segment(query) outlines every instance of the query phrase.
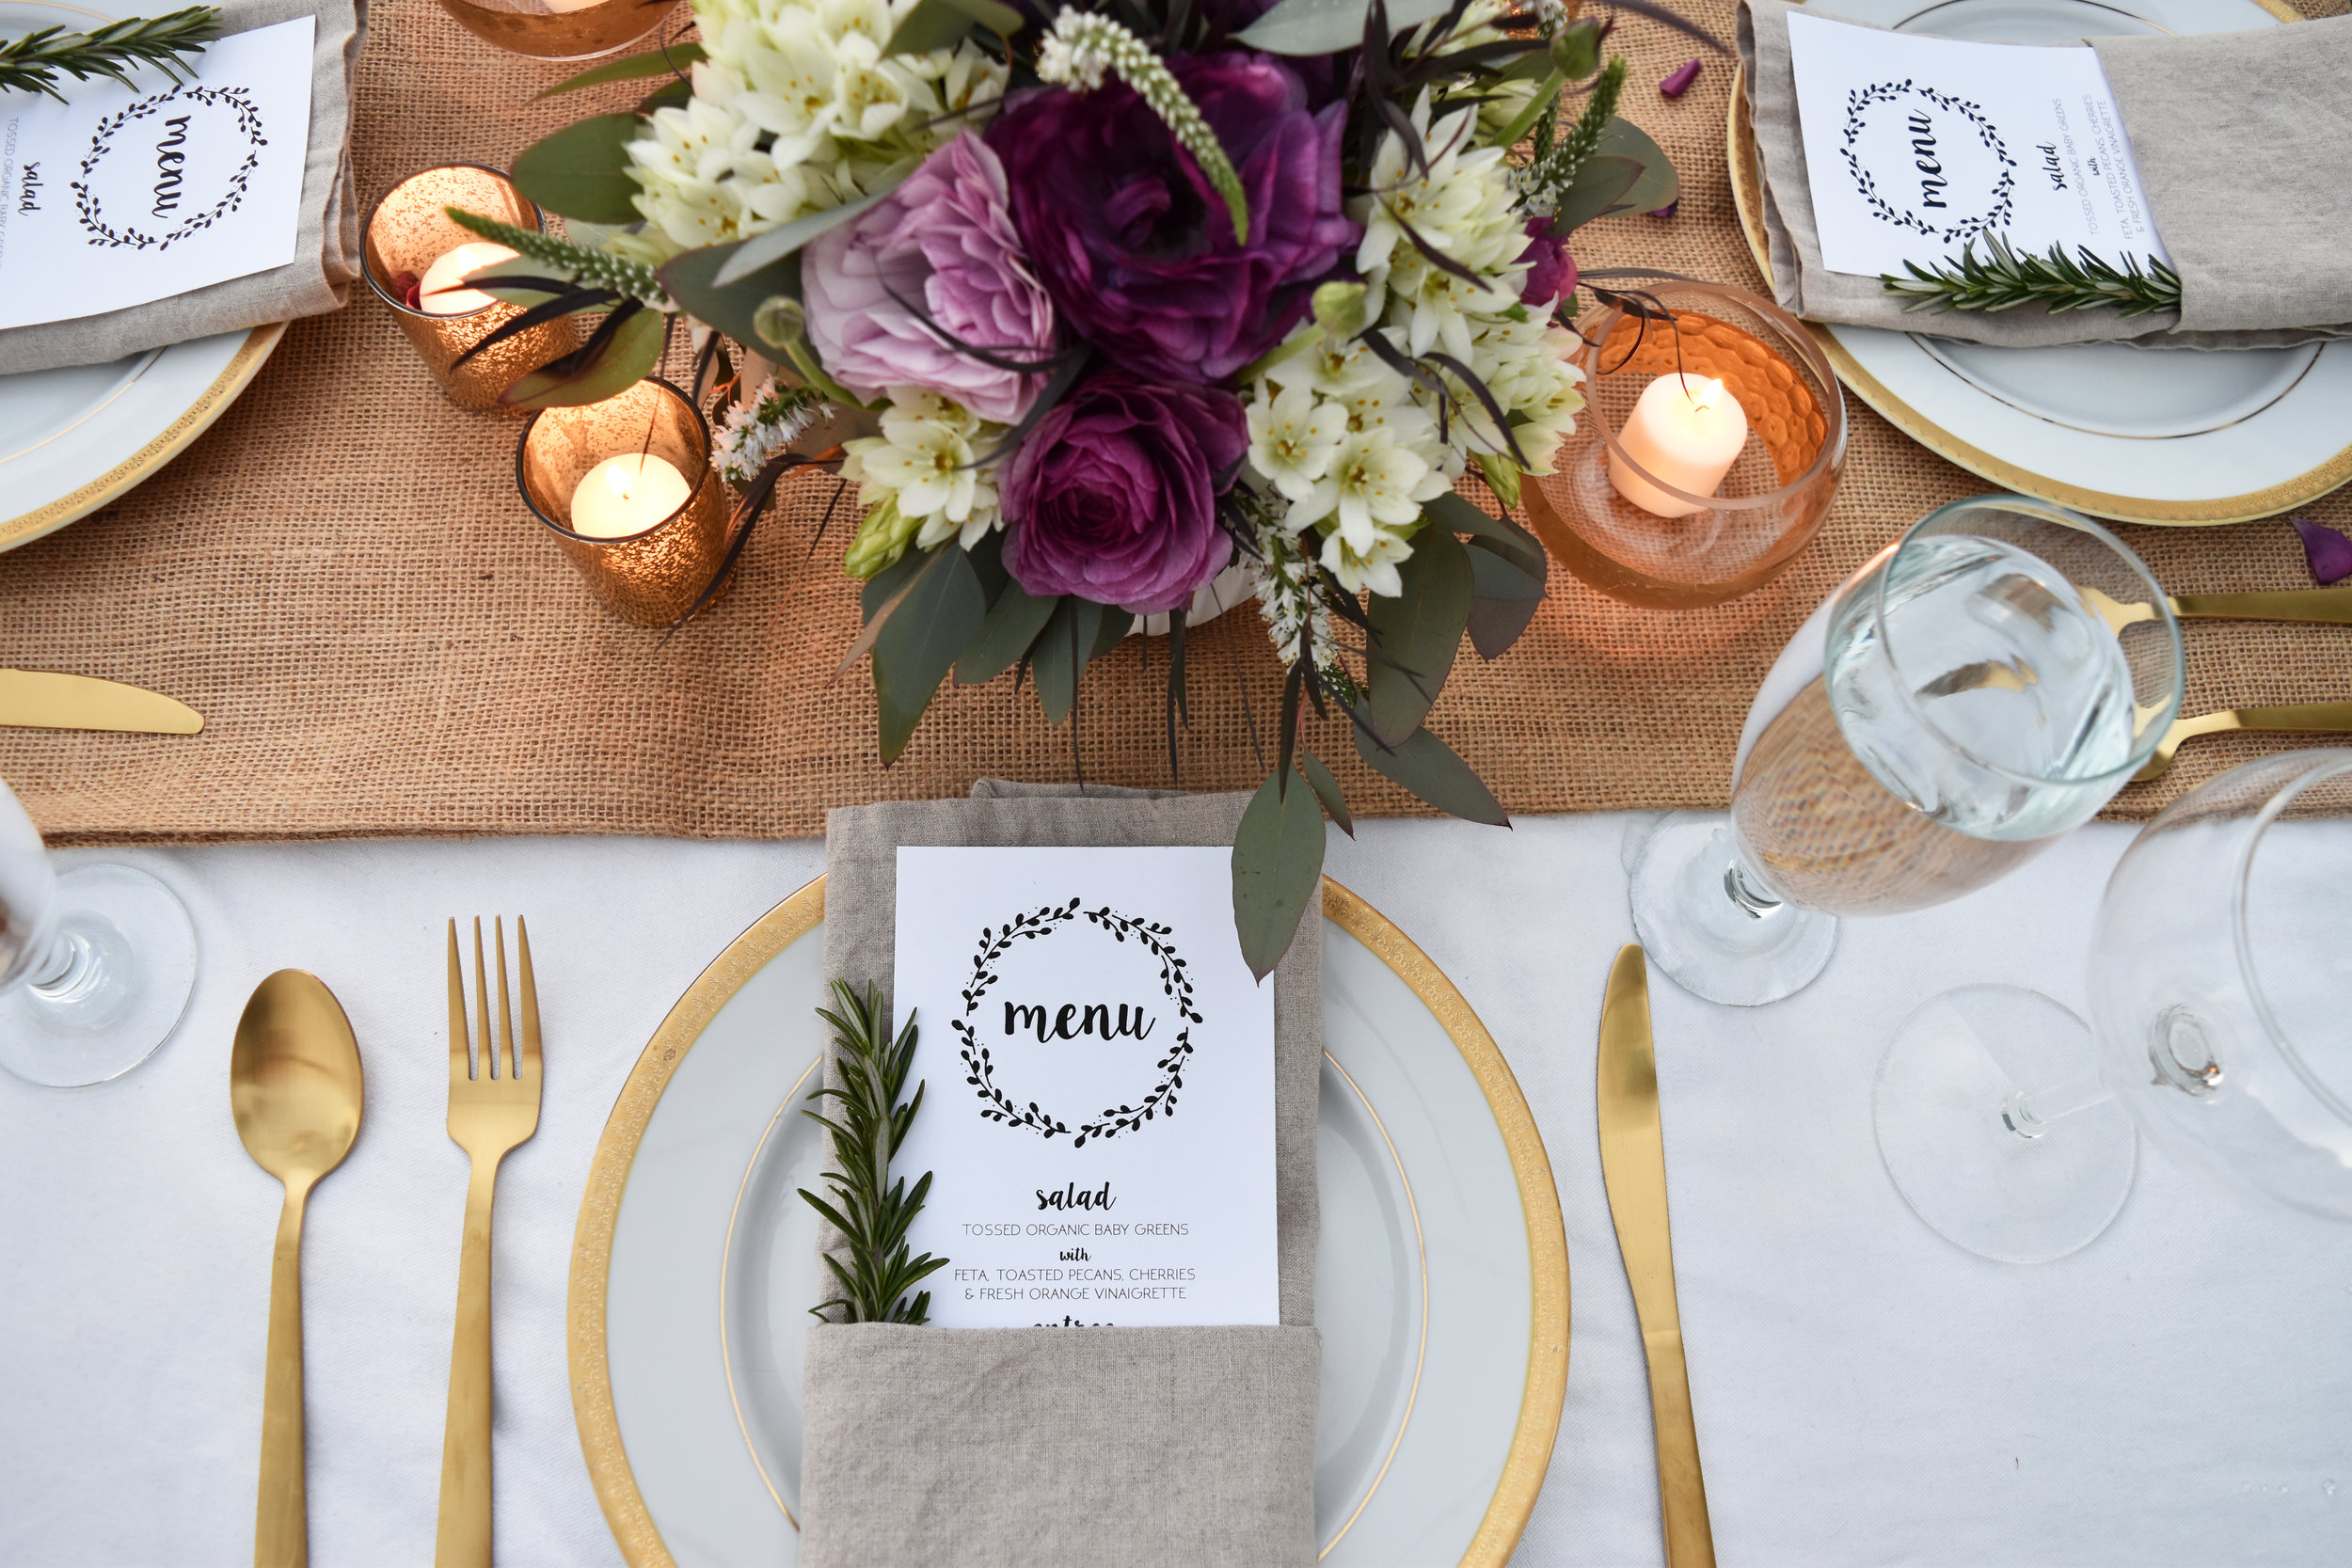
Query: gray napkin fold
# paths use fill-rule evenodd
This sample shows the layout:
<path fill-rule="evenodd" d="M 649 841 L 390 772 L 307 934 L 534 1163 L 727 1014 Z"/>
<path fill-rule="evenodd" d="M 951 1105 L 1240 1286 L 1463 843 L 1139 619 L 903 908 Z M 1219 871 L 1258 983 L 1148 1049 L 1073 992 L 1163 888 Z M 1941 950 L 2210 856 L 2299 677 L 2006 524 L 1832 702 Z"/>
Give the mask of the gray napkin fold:
<path fill-rule="evenodd" d="M 2143 347 L 2228 349 L 2284 346 L 2352 335 L 2352 183 L 2342 177 L 2341 164 L 2352 143 L 2352 16 L 2221 35 L 2091 39 L 2123 119 L 2155 224 L 2184 285 L 2182 312 L 2121 319 L 2112 309 L 2051 314 L 2037 305 L 1996 313 L 1909 311 L 1874 278 L 1832 272 L 1822 265 L 1802 139 L 1788 26 L 1790 0 L 1743 0 L 1737 29 L 1764 178 L 1761 198 L 1775 290 L 1781 306 L 1807 319 L 1890 328 L 2010 346 L 2125 340 Z"/>
<path fill-rule="evenodd" d="M 1321 1341 L 1311 1323 L 1317 1221 L 1314 1143 L 1321 1038 L 1320 895 L 1272 980 L 1275 990 L 1279 1326 L 965 1330 L 866 1324 L 812 1326 L 804 1360 L 801 1561 L 808 1568 L 1093 1568 L 1114 1561 L 1135 1568 L 1300 1568 L 1314 1561 L 1312 1479 Z M 900 845 L 1229 846 L 1248 798 L 980 782 L 969 801 L 894 802 L 832 811 L 828 820 L 826 966 L 829 977 L 890 984 L 895 959 L 896 853 Z"/>
<path fill-rule="evenodd" d="M 343 305 L 359 272 L 359 220 L 349 164 L 352 76 L 365 36 L 366 0 L 219 0 L 225 34 L 243 33 L 308 14 L 316 14 L 309 138 L 294 259 L 284 266 L 122 309 L 76 319 L 0 330 L 0 375 L 109 361 L 152 348 L 331 310 Z"/>

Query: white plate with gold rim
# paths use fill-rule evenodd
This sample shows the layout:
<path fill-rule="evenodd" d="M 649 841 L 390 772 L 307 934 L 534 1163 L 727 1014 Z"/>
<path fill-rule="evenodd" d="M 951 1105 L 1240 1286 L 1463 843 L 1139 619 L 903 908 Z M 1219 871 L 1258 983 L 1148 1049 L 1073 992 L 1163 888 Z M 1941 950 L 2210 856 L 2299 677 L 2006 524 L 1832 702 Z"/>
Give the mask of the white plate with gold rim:
<path fill-rule="evenodd" d="M 2222 353 L 2137 349 L 2116 342 L 2005 349 L 1906 332 L 1833 325 L 1812 328 L 1845 382 L 1865 402 L 1929 449 L 2004 487 L 2110 518 L 2155 524 L 2223 523 L 2277 514 L 2352 480 L 2352 342 Z M 1814 9 L 1903 31 L 1979 40 L 2051 45 L 2091 36 L 2206 33 L 2252 29 L 2298 19 L 2285 0 L 1810 0 Z M 1729 168 L 1743 230 L 1760 267 L 1770 276 L 1749 105 L 1740 84 L 1731 95 Z"/>
<path fill-rule="evenodd" d="M 276 324 L 144 352 L 109 364 L 0 376 L 0 552 L 29 543 L 103 506 L 152 475 L 214 422 L 237 398 L 269 356 L 286 329 Z M 31 0 L 0 0 L 0 38 L 13 39 L 47 24 L 82 30 L 113 19 L 115 13 Z"/>
<path fill-rule="evenodd" d="M 1325 1351 L 1316 1476 L 1317 1533 L 1327 1564 L 1502 1564 L 1515 1547 L 1546 1473 L 1565 1396 L 1569 1328 L 1568 1267 L 1559 1202 L 1538 1132 L 1501 1053 L 1457 990 L 1402 933 L 1343 887 L 1326 880 L 1325 1055 L 1317 1147 L 1322 1214 L 1315 1306 Z M 577 1233 L 568 1307 L 575 1408 L 592 1479 L 622 1552 L 631 1565 L 783 1565 L 797 1560 L 800 1348 L 808 1306 L 820 1297 L 813 1217 L 793 1192 L 813 1182 L 819 1152 L 814 1124 L 798 1115 L 821 1050 L 823 879 L 782 902 L 718 958 L 666 1018 L 625 1085 L 594 1161 Z"/>

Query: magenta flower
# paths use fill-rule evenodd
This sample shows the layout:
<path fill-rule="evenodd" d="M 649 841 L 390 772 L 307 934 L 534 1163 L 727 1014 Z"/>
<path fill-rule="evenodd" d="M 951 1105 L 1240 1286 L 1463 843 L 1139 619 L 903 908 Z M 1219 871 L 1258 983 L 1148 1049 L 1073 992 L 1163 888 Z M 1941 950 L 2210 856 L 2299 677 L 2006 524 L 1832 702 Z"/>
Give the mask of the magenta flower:
<path fill-rule="evenodd" d="M 1016 583 L 1035 597 L 1072 594 L 1148 615 L 1180 605 L 1230 562 L 1232 546 L 1215 515 L 1215 497 L 1232 484 L 1248 442 L 1242 404 L 1229 392 L 1192 384 L 1151 382 L 1120 370 L 1093 372 L 1041 420 L 1005 468 L 999 490 L 1008 527 L 1002 560 Z"/>
<path fill-rule="evenodd" d="M 1547 309 L 1576 286 L 1579 271 L 1564 242 L 1552 238 L 1547 231 L 1550 220 L 1543 215 L 1531 218 L 1525 227 L 1531 242 L 1517 260 L 1529 265 L 1522 278 L 1521 304 Z"/>
<path fill-rule="evenodd" d="M 1162 379 L 1211 382 L 1229 376 L 1279 343 L 1308 313 L 1312 287 L 1333 274 L 1360 233 L 1343 214 L 1340 159 L 1345 106 L 1311 112 L 1307 87 L 1292 68 L 1270 57 L 1230 51 L 1167 62 L 1221 142 L 1248 194 L 1249 236 L 1237 243 L 1227 207 L 1154 112 L 1127 86 L 1114 82 L 1088 93 L 1051 89 L 1019 95 L 990 127 L 989 143 L 1004 158 L 1016 226 L 1061 317 L 1120 365 Z"/>
<path fill-rule="evenodd" d="M 982 418 L 1009 424 L 1022 419 L 1043 388 L 1045 376 L 1022 370 L 1051 356 L 1055 336 L 1055 311 L 1025 260 L 1009 211 L 1005 168 L 989 146 L 968 131 L 938 150 L 873 209 L 808 243 L 803 255 L 803 280 L 810 341 L 824 367 L 852 391 L 870 397 L 894 385 L 914 386 L 949 397 Z"/>

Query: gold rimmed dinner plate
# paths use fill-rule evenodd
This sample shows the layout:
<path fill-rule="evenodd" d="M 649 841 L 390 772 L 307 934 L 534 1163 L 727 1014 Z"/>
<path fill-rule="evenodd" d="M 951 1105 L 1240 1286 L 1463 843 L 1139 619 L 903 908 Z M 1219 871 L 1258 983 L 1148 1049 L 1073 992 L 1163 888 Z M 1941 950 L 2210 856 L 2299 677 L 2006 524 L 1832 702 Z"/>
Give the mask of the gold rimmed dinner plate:
<path fill-rule="evenodd" d="M 1503 1564 L 1518 1543 L 1545 1476 L 1565 1400 L 1569 1320 L 1568 1267 L 1558 1196 L 1538 1132 L 1506 1063 L 1459 992 L 1408 939 L 1344 887 L 1326 880 L 1325 1061 L 1317 1144 L 1322 1212 L 1316 1311 L 1325 1347 L 1316 1475 L 1317 1528 L 1327 1564 Z M 796 1114 L 821 1051 L 823 879 L 781 902 L 718 958 L 664 1020 L 624 1086 L 595 1158 L 576 1237 L 568 1312 L 575 1408 L 594 1486 L 631 1566 L 796 1561 L 800 1350 L 807 1306 L 820 1297 L 813 1220 L 794 1190 L 812 1183 L 819 1157 L 814 1125 Z"/>
<path fill-rule="evenodd" d="M 143 482 L 181 452 L 230 407 L 265 363 L 284 334 L 286 324 L 274 324 L 155 349 L 103 365 L 72 367 L 0 377 L 0 552 L 27 544 L 103 506 Z M 114 18 L 117 12 L 31 0 L 0 0 L 0 38 L 15 38 L 46 25 L 82 31 Z"/>
<path fill-rule="evenodd" d="M 1808 324 L 1842 379 L 1865 402 L 1920 444 L 2002 487 L 2109 518 L 2162 525 L 2218 524 L 2275 515 L 2352 480 L 2352 431 L 2343 414 L 2352 404 L 2352 341 L 2226 353 L 2134 348 L 2115 342 L 2005 349 L 1933 337 L 1931 316 L 1919 332 Z M 2236 31 L 2299 19 L 2285 0 L 1811 0 L 1815 10 L 1912 32 L 1991 41 L 2056 43 L 2093 35 Z M 1732 86 L 1727 165 L 1744 235 L 1760 269 L 1772 276 L 1745 73 Z"/>

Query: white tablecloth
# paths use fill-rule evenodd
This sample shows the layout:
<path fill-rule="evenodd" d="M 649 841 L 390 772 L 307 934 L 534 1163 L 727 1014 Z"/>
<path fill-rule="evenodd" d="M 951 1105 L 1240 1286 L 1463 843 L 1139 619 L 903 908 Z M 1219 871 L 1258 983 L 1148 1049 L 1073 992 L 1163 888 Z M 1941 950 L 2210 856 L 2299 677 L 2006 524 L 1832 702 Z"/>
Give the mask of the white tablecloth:
<path fill-rule="evenodd" d="M 205 948 L 191 1014 L 158 1057 L 112 1085 L 43 1091 L 0 1075 L 0 1563 L 238 1564 L 250 1560 L 271 1240 L 280 1189 L 247 1160 L 230 1121 L 226 1071 L 233 1023 L 254 983 L 277 967 L 310 968 L 337 990 L 362 1041 L 368 1109 L 358 1147 L 312 1197 L 306 1254 L 310 1534 L 320 1567 L 430 1562 L 466 1163 L 445 1135 L 443 917 L 527 912 L 542 981 L 548 1079 L 540 1132 L 504 1165 L 496 1225 L 497 1553 L 504 1565 L 617 1563 L 576 1441 L 562 1332 L 573 1227 L 590 1156 L 625 1074 L 668 1006 L 729 938 L 822 865 L 820 845 L 512 840 L 233 847 L 115 853 L 167 879 L 189 903 Z M 2000 1267 L 1957 1251 L 1915 1221 L 1880 1168 L 1869 1120 L 1870 1076 L 1885 1035 L 1915 1003 L 1950 985 L 1997 978 L 2080 1006 L 2089 915 L 2128 831 L 2088 829 L 1992 891 L 1913 918 L 1851 923 L 1829 972 L 1795 1000 L 1751 1012 L 1712 1007 L 1659 982 L 1653 995 L 1682 1309 L 1718 1551 L 1727 1565 L 2352 1562 L 2352 1232 L 2240 1203 L 2150 1150 L 2122 1219 L 2085 1253 L 2042 1268 Z M 1562 1438 L 1518 1562 L 1638 1566 L 1661 1560 L 1644 1362 L 1598 1173 L 1592 1084 L 1597 1013 L 1607 964 L 1629 936 L 1619 858 L 1624 816 L 1525 819 L 1511 835 L 1457 823 L 1376 822 L 1333 844 L 1329 869 L 1397 922 L 1456 980 L 1506 1052 L 1544 1133 L 1564 1199 L 1573 1271 L 1573 1350 Z"/>

